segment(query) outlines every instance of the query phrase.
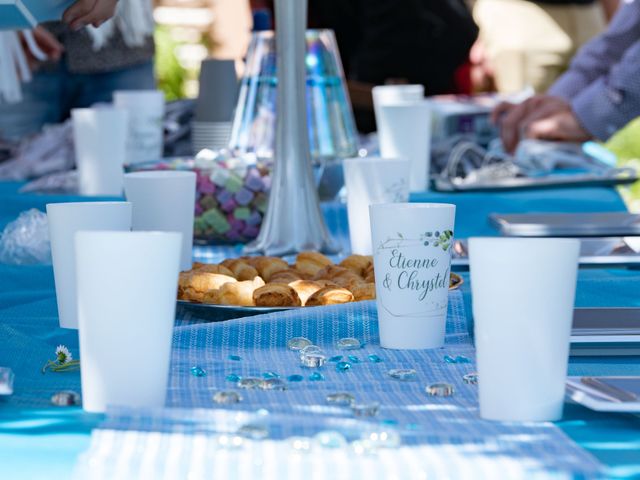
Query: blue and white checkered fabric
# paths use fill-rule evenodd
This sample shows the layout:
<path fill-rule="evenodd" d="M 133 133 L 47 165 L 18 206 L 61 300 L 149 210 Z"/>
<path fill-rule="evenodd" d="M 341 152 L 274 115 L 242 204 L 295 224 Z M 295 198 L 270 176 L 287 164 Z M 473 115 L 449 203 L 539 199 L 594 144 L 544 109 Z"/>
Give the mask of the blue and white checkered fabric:
<path fill-rule="evenodd" d="M 76 471 L 78 478 L 292 478 L 296 477 L 389 479 L 394 478 L 598 478 L 601 465 L 551 423 L 511 424 L 480 420 L 478 413 L 477 386 L 464 384 L 462 376 L 475 370 L 474 356 L 460 292 L 451 293 L 445 347 L 437 350 L 407 351 L 385 350 L 380 347 L 374 301 L 296 310 L 217 323 L 206 323 L 188 314 L 175 329 L 167 407 L 156 411 L 123 409 L 112 409 L 101 429 L 94 431 L 91 448 L 82 458 Z M 386 448 L 358 455 L 362 442 L 332 449 L 313 443 L 309 452 L 292 449 L 292 437 L 311 437 L 325 430 L 340 431 L 350 443 L 373 432 L 394 431 L 402 436 L 401 448 Z M 345 372 L 338 372 L 332 362 L 320 368 L 324 381 L 308 380 L 313 371 L 300 366 L 298 354 L 286 348 L 288 338 L 306 336 L 330 355 L 355 355 L 360 360 Z M 300 382 L 289 382 L 288 391 L 239 390 L 226 377 L 230 374 L 259 377 L 272 371 L 284 378 L 297 373 L 305 378 Z M 349 391 L 360 402 L 380 402 L 380 414 L 370 418 L 354 417 L 350 409 L 326 405 L 326 394 Z M 246 424 L 260 426 L 270 433 L 264 441 L 244 439 L 238 448 L 230 448 L 236 431 Z M 244 399 L 237 405 L 221 408 L 212 402 L 212 394 L 221 390 L 237 390 Z M 428 397 L 424 387 L 433 382 L 446 382 L 455 386 L 455 395 L 447 398 Z M 415 368 L 417 381 L 396 381 L 385 373 L 392 368 Z M 361 349 L 347 352 L 336 349 L 336 340 L 352 336 L 365 343 Z M 445 363 L 444 355 L 469 357 L 470 363 Z M 192 366 L 199 366 L 208 372 L 203 378 L 189 374 Z M 373 353 L 384 361 L 375 364 L 367 358 Z"/>

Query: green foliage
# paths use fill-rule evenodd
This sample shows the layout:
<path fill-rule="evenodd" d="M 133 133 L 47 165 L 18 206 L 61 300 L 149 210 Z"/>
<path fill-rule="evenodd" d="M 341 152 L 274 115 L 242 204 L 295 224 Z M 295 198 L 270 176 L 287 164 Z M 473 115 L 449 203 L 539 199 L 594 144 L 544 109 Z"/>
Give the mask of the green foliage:
<path fill-rule="evenodd" d="M 186 71 L 179 62 L 174 51 L 181 44 L 172 38 L 169 31 L 166 27 L 158 26 L 155 32 L 154 37 L 156 45 L 155 66 L 158 88 L 164 92 L 167 101 L 185 98 L 184 86 L 186 75 Z"/>
<path fill-rule="evenodd" d="M 631 167 L 636 169 L 636 171 L 640 171 L 640 117 L 629 123 L 615 134 L 603 145 L 618 157 L 618 167 Z M 620 188 L 620 191 L 629 209 L 633 211 L 640 211 L 640 182 L 635 182 L 629 186 Z"/>

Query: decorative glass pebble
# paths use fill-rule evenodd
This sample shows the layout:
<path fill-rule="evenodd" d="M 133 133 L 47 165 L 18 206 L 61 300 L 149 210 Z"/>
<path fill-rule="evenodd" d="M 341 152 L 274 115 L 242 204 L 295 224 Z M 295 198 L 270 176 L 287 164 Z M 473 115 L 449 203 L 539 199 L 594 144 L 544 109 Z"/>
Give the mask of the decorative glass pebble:
<path fill-rule="evenodd" d="M 402 381 L 411 381 L 416 380 L 417 376 L 416 370 L 412 369 L 392 369 L 387 371 L 387 373 L 391 378 Z"/>
<path fill-rule="evenodd" d="M 338 449 L 343 448 L 347 446 L 347 441 L 343 435 L 340 432 L 328 430 L 326 431 L 322 431 L 317 434 L 312 439 L 323 448 Z"/>
<path fill-rule="evenodd" d="M 375 455 L 377 452 L 373 445 L 367 440 L 355 440 L 351 443 L 351 447 L 356 455 Z"/>
<path fill-rule="evenodd" d="M 271 378 L 269 379 L 262 380 L 260 384 L 260 388 L 264 390 L 276 390 L 283 391 L 287 389 L 287 385 L 282 379 L 276 378 Z"/>
<path fill-rule="evenodd" d="M 328 361 L 334 363 L 340 362 L 343 358 L 343 356 L 341 355 L 337 355 L 329 358 Z"/>
<path fill-rule="evenodd" d="M 312 381 L 321 381 L 325 380 L 325 376 L 318 372 L 315 372 L 309 376 L 309 380 Z"/>
<path fill-rule="evenodd" d="M 242 357 L 238 355 L 230 355 L 229 354 L 228 359 L 234 361 L 238 361 L 242 360 Z"/>
<path fill-rule="evenodd" d="M 352 412 L 355 416 L 362 417 L 372 417 L 376 416 L 379 412 L 380 404 L 377 402 L 371 402 L 369 403 L 355 403 L 351 405 Z"/>
<path fill-rule="evenodd" d="M 309 368 L 318 368 L 323 366 L 326 360 L 325 355 L 318 353 L 310 354 L 301 357 L 301 366 Z"/>
<path fill-rule="evenodd" d="M 81 399 L 80 394 L 74 391 L 68 390 L 57 392 L 51 397 L 51 403 L 56 406 L 77 406 L 81 404 Z"/>
<path fill-rule="evenodd" d="M 457 355 L 455 359 L 457 363 L 463 364 L 470 363 L 470 359 L 468 357 L 460 355 Z"/>
<path fill-rule="evenodd" d="M 263 379 L 280 378 L 280 375 L 274 372 L 270 371 L 262 374 Z"/>
<path fill-rule="evenodd" d="M 290 382 L 300 382 L 304 380 L 304 377 L 301 375 L 295 374 L 287 377 L 287 380 Z"/>
<path fill-rule="evenodd" d="M 380 420 L 380 423 L 383 425 L 398 425 L 398 421 L 393 419 L 394 418 L 385 418 L 384 420 Z"/>
<path fill-rule="evenodd" d="M 289 442 L 293 450 L 299 453 L 307 453 L 311 451 L 312 445 L 312 439 L 308 437 L 292 437 Z"/>
<path fill-rule="evenodd" d="M 239 428 L 237 432 L 238 435 L 255 440 L 260 440 L 264 439 L 268 437 L 269 433 L 268 429 L 265 426 L 248 424 Z"/>
<path fill-rule="evenodd" d="M 360 358 L 354 355 L 349 355 L 348 358 L 352 363 L 360 363 Z"/>
<path fill-rule="evenodd" d="M 302 349 L 307 346 L 311 345 L 312 343 L 310 340 L 304 337 L 294 337 L 296 338 L 291 338 L 287 343 L 287 348 L 291 350 L 298 351 Z"/>
<path fill-rule="evenodd" d="M 463 376 L 463 379 L 464 383 L 474 385 L 478 384 L 478 374 L 477 372 L 473 372 L 467 374 Z"/>
<path fill-rule="evenodd" d="M 219 391 L 214 394 L 212 398 L 214 403 L 227 405 L 230 404 L 235 404 L 241 402 L 242 398 L 237 392 L 233 391 Z"/>
<path fill-rule="evenodd" d="M 262 384 L 262 379 L 253 377 L 248 377 L 240 379 L 237 383 L 237 387 L 245 389 L 254 389 L 260 387 L 261 382 Z"/>
<path fill-rule="evenodd" d="M 401 444 L 401 436 L 397 431 L 393 430 L 383 430 L 381 431 L 376 431 L 363 434 L 362 439 L 367 441 L 375 448 L 398 448 Z"/>
<path fill-rule="evenodd" d="M 332 405 L 341 406 L 351 406 L 355 401 L 355 397 L 351 394 L 344 392 L 338 392 L 340 393 L 329 394 L 326 398 L 326 402 Z"/>
<path fill-rule="evenodd" d="M 351 367 L 351 364 L 347 362 L 343 361 L 341 361 L 336 364 L 336 370 L 340 372 L 344 372 L 348 371 Z"/>
<path fill-rule="evenodd" d="M 338 340 L 336 346 L 339 349 L 348 350 L 352 350 L 361 348 L 361 342 L 355 338 L 348 337 L 344 338 Z"/>
<path fill-rule="evenodd" d="M 446 397 L 454 395 L 454 389 L 453 385 L 446 383 L 433 383 L 435 384 L 428 385 L 425 389 L 426 393 L 431 396 Z"/>
<path fill-rule="evenodd" d="M 239 375 L 235 374 L 230 374 L 226 376 L 226 380 L 232 382 L 236 383 L 243 378 Z"/>
<path fill-rule="evenodd" d="M 368 358 L 371 363 L 379 363 L 383 362 L 382 358 L 375 354 L 372 354 L 368 355 Z"/>
<path fill-rule="evenodd" d="M 268 410 L 265 408 L 258 408 L 260 409 L 256 410 L 256 415 L 260 415 L 262 417 L 266 417 L 268 414 L 269 416 L 269 410 Z"/>
<path fill-rule="evenodd" d="M 207 375 L 207 372 L 202 368 L 198 366 L 192 366 L 190 370 L 191 375 L 192 375 L 196 377 L 203 377 Z"/>
<path fill-rule="evenodd" d="M 315 345 L 312 344 L 305 347 L 300 350 L 300 354 L 301 356 L 309 354 L 321 353 L 324 351 L 319 346 Z"/>
<path fill-rule="evenodd" d="M 449 363 L 451 364 L 456 363 L 456 362 L 455 358 L 449 355 L 445 355 L 444 358 L 445 363 Z"/>
<path fill-rule="evenodd" d="M 218 436 L 217 440 L 219 448 L 226 449 L 237 449 L 242 448 L 244 444 L 244 440 L 241 436 L 237 435 L 230 435 L 225 434 Z"/>
<path fill-rule="evenodd" d="M 408 430 L 416 431 L 421 429 L 422 427 L 421 428 L 420 424 L 414 423 L 410 423 L 405 425 L 405 428 Z"/>

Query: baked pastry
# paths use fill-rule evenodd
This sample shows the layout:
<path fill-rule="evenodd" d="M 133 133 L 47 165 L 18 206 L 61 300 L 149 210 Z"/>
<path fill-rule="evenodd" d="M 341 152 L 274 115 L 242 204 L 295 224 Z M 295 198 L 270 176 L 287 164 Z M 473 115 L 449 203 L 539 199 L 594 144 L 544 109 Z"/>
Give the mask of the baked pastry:
<path fill-rule="evenodd" d="M 326 286 L 326 282 L 330 282 L 325 280 L 314 281 L 308 280 L 299 280 L 292 282 L 288 285 L 295 290 L 303 306 L 305 305 L 309 297 L 316 292 Z"/>
<path fill-rule="evenodd" d="M 260 275 L 254 267 L 250 265 L 245 261 L 241 259 L 227 259 L 220 264 L 230 270 L 235 278 L 240 281 L 251 280 Z"/>
<path fill-rule="evenodd" d="M 185 277 L 184 289 L 188 288 L 200 292 L 204 292 L 221 288 L 225 283 L 236 283 L 237 281 L 233 276 L 221 274 L 204 272 L 199 270 Z"/>
<path fill-rule="evenodd" d="M 312 294 L 306 301 L 306 306 L 314 306 L 338 304 L 347 303 L 353 301 L 354 297 L 350 291 L 344 288 L 327 286 L 321 289 Z"/>
<path fill-rule="evenodd" d="M 296 292 L 293 288 L 285 284 L 278 283 L 274 284 L 268 284 L 257 289 L 253 293 L 253 301 L 256 306 L 271 307 L 286 307 L 301 306 L 302 304 L 301 300 Z"/>
<path fill-rule="evenodd" d="M 296 259 L 295 265 L 295 269 L 310 277 L 314 276 L 323 268 L 334 264 L 331 260 L 324 255 L 320 253 L 307 251 L 299 253 Z"/>
<path fill-rule="evenodd" d="M 375 284 L 371 283 L 360 283 L 353 286 L 350 290 L 352 293 L 355 301 L 374 300 L 376 296 Z"/>
<path fill-rule="evenodd" d="M 364 278 L 365 272 L 368 268 L 373 262 L 372 257 L 369 256 L 357 255 L 354 254 L 342 260 L 339 265 L 352 271 L 356 274 Z"/>
<path fill-rule="evenodd" d="M 365 282 L 368 283 L 375 283 L 374 267 L 372 262 L 365 270 L 363 273 L 363 277 Z"/>
<path fill-rule="evenodd" d="M 296 270 L 292 269 L 288 269 L 286 270 L 278 271 L 271 276 L 269 283 L 289 284 L 292 282 L 297 281 L 302 279 L 301 273 Z"/>
<path fill-rule="evenodd" d="M 277 272 L 290 269 L 288 263 L 283 260 L 279 258 L 273 257 L 262 257 L 253 265 L 259 273 L 259 274 L 265 282 L 270 281 L 271 276 Z"/>
<path fill-rule="evenodd" d="M 233 272 L 226 267 L 222 265 L 214 264 L 202 264 L 196 269 L 191 269 L 195 273 L 210 273 L 226 275 L 234 278 Z"/>
<path fill-rule="evenodd" d="M 224 284 L 219 290 L 217 297 L 217 303 L 224 305 L 254 306 L 253 295 L 255 290 L 265 285 L 264 281 L 260 277 L 256 277 L 254 280 L 250 280 L 239 282 Z"/>

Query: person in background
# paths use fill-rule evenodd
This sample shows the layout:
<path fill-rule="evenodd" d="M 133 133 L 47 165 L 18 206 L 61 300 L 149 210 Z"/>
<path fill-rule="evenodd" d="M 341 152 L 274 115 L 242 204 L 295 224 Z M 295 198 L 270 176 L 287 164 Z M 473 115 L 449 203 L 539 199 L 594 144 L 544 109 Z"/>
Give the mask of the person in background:
<path fill-rule="evenodd" d="M 114 0 L 79 0 L 66 11 L 61 22 L 48 22 L 32 30 L 37 46 L 48 56 L 46 61 L 38 60 L 24 42 L 23 46 L 33 73 L 33 79 L 22 86 L 22 100 L 17 103 L 0 102 L 0 139 L 15 141 L 40 131 L 45 124 L 60 123 L 69 117 L 71 109 L 87 107 L 100 102 L 111 102 L 113 91 L 127 89 L 155 89 L 153 65 L 154 48 L 152 6 L 150 0 L 128 0 L 120 2 L 114 18 L 105 23 L 118 2 Z M 88 27 L 84 25 L 96 25 L 100 28 Z"/>
<path fill-rule="evenodd" d="M 493 120 L 499 124 L 503 145 L 507 151 L 513 151 L 522 137 L 550 140 L 579 142 L 594 138 L 604 141 L 640 114 L 640 0 L 625 0 L 606 31 L 583 47 L 572 61 L 569 70 L 554 83 L 546 94 L 535 96 L 518 105 L 504 103 L 498 106 L 493 113 Z"/>
<path fill-rule="evenodd" d="M 461 92 L 458 72 L 467 62 L 470 49 L 476 39 L 478 31 L 464 0 L 310 0 L 309 5 L 310 28 L 330 28 L 335 31 L 359 130 L 365 132 L 375 130 L 371 92 L 372 86 L 390 83 L 411 83 L 424 85 L 426 95 L 431 95 Z"/>
<path fill-rule="evenodd" d="M 604 30 L 607 19 L 612 17 L 619 0 L 475 0 L 473 11 L 475 19 L 480 28 L 480 37 L 471 53 L 476 89 L 481 91 L 491 89 L 491 80 L 499 93 L 514 93 L 531 86 L 538 93 L 545 92 L 549 87 L 567 68 L 571 59 L 582 45 Z"/>

